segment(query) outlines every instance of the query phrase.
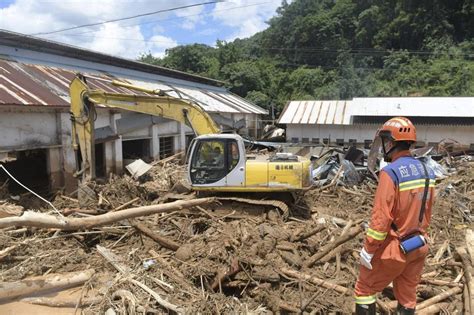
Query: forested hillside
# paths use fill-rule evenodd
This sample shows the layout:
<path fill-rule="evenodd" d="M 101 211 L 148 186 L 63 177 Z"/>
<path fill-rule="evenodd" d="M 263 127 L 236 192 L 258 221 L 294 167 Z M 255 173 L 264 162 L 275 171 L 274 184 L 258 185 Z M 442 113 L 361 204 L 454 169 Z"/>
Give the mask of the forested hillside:
<path fill-rule="evenodd" d="M 225 81 L 232 91 L 266 108 L 273 104 L 280 109 L 290 99 L 343 99 L 366 96 L 472 96 L 474 92 L 474 0 L 293 0 L 290 5 L 284 0 L 276 16 L 269 21 L 269 28 L 247 39 L 238 39 L 232 42 L 218 42 L 215 48 L 200 44 L 180 46 L 168 50 L 166 57 L 160 60 L 144 53 L 140 60 Z"/>

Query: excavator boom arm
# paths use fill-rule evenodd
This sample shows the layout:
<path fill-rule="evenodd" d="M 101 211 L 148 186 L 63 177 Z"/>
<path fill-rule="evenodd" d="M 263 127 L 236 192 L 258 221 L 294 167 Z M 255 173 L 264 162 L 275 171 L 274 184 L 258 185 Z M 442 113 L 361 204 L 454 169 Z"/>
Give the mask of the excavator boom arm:
<path fill-rule="evenodd" d="M 152 95 L 137 95 L 110 93 L 102 90 L 93 90 L 89 89 L 81 75 L 77 75 L 71 83 L 70 88 L 71 104 L 72 136 L 74 149 L 81 149 L 82 164 L 81 171 L 86 173 L 82 176 L 92 178 L 95 176 L 94 161 L 95 156 L 94 147 L 94 133 L 95 105 L 99 104 L 109 108 L 113 108 L 122 109 L 134 112 L 158 116 L 181 122 L 189 125 L 197 135 L 220 133 L 220 129 L 209 115 L 201 108 L 197 105 L 185 100 L 168 96 Z M 136 90 L 151 93 L 157 93 L 154 91 L 137 87 Z M 128 85 L 127 88 L 134 88 Z"/>

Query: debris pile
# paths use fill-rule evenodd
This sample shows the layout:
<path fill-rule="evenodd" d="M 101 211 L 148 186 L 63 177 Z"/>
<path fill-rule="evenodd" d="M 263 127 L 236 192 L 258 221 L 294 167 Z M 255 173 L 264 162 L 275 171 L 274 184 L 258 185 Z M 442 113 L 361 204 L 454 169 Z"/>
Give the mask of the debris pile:
<path fill-rule="evenodd" d="M 369 218 L 376 183 L 357 160 L 351 160 L 333 151 L 322 165 L 332 165 L 325 182 L 299 197 L 295 204 L 290 204 L 288 218 L 277 208 L 255 214 L 237 211 L 237 207 L 225 207 L 215 198 L 198 198 L 190 191 L 184 179 L 184 168 L 175 157 L 151 164 L 152 168 L 137 179 L 127 175 L 111 177 L 107 183 L 90 185 L 89 189 L 95 193 L 95 202 L 84 209 L 74 196 L 57 195 L 54 204 L 65 216 L 41 221 L 43 225 L 30 224 L 35 215 L 52 217 L 49 209 L 29 209 L 20 217 L 10 216 L 0 220 L 0 273 L 4 286 L 0 290 L 0 298 L 4 302 L 10 299 L 53 307 L 80 308 L 84 314 L 159 314 L 168 312 L 183 313 L 269 313 L 283 311 L 294 313 L 352 313 L 354 283 L 358 274 L 360 249 L 364 236 L 364 228 Z M 446 172 L 437 185 L 438 195 L 430 231 L 430 252 L 418 291 L 420 314 L 469 311 L 474 308 L 474 284 L 472 279 L 474 256 L 474 236 L 472 232 L 474 189 L 474 161 L 469 155 L 438 159 L 439 164 Z M 380 312 L 388 313 L 397 306 L 390 287 L 377 297 Z M 68 287 L 76 287 L 69 296 L 40 297 L 44 289 L 64 291 Z M 296 216 L 303 210 L 307 212 L 307 217 Z M 35 285 L 35 281 L 48 284 L 44 287 Z"/>

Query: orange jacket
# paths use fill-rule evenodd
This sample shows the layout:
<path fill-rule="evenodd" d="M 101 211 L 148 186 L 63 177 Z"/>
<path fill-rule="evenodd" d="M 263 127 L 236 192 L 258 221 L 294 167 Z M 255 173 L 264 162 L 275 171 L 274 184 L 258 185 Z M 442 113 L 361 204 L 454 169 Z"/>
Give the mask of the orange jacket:
<path fill-rule="evenodd" d="M 408 151 L 402 151 L 395 155 L 392 162 L 381 171 L 379 181 L 374 200 L 374 204 L 368 231 L 364 246 L 367 252 L 372 254 L 387 240 L 407 235 L 417 230 L 425 234 L 431 220 L 431 211 L 434 200 L 434 194 L 435 176 L 433 171 L 426 165 L 430 177 L 429 188 L 424 216 L 420 225 L 419 222 L 419 217 L 426 178 L 423 167 L 420 161 L 412 157 Z M 392 221 L 398 229 L 398 233 L 391 228 Z"/>

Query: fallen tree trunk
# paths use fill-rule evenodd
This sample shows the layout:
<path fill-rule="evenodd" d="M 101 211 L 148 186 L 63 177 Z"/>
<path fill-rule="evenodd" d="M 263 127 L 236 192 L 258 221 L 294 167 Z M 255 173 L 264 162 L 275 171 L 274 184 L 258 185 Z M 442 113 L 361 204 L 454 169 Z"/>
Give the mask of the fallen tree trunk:
<path fill-rule="evenodd" d="M 15 226 L 19 226 L 45 228 L 53 228 L 70 231 L 71 230 L 88 229 L 113 223 L 119 221 L 159 213 L 169 212 L 211 203 L 216 199 L 212 198 L 200 198 L 191 200 L 179 201 L 163 204 L 132 208 L 116 212 L 111 212 L 104 214 L 91 217 L 81 218 L 61 218 L 31 211 L 27 211 L 21 217 L 10 217 L 0 219 L 0 228 Z"/>
<path fill-rule="evenodd" d="M 289 277 L 295 278 L 300 280 L 304 280 L 314 284 L 317 285 L 321 286 L 325 288 L 334 290 L 335 291 L 346 295 L 350 295 L 352 294 L 352 290 L 325 280 L 320 279 L 308 274 L 300 272 L 287 268 L 282 268 L 281 267 L 280 272 Z"/>
<path fill-rule="evenodd" d="M 342 244 L 352 239 L 359 234 L 362 230 L 363 229 L 359 226 L 352 228 L 347 232 L 349 233 L 342 235 L 336 239 L 334 241 L 327 244 L 320 249 L 317 253 L 310 257 L 308 261 L 305 266 L 309 268 L 310 267 L 312 267 L 315 263 L 326 255 L 331 251 L 335 249 Z"/>
<path fill-rule="evenodd" d="M 462 290 L 462 289 L 458 287 L 454 287 L 433 297 L 422 302 L 417 305 L 416 308 L 417 311 L 422 310 L 428 307 L 446 299 L 463 291 Z"/>
<path fill-rule="evenodd" d="M 419 315 L 438 314 L 444 309 L 448 309 L 447 308 L 449 305 L 449 303 L 438 303 L 440 304 L 435 304 L 425 308 L 417 312 L 416 314 Z M 468 314 L 470 313 L 466 313 L 464 314 Z"/>
<path fill-rule="evenodd" d="M 89 280 L 94 274 L 95 272 L 92 268 L 84 271 L 58 274 L 52 274 L 45 276 L 40 276 L 26 279 L 14 282 L 6 282 L 0 283 L 0 301 L 8 299 L 51 291 L 56 290 L 60 290 L 80 285 Z"/>

